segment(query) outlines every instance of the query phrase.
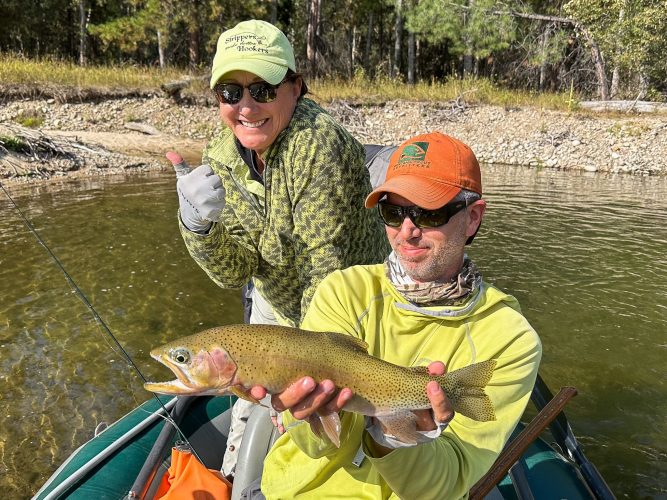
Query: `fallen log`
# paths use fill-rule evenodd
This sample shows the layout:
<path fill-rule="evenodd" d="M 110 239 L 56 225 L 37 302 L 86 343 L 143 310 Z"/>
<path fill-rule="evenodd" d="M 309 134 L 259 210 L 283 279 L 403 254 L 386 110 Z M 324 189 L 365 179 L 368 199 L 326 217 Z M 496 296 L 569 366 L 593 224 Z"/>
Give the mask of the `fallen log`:
<path fill-rule="evenodd" d="M 617 100 L 613 101 L 582 101 L 578 103 L 580 108 L 592 111 L 599 112 L 652 113 L 667 113 L 667 103 L 660 103 L 647 101 L 631 100 Z"/>
<path fill-rule="evenodd" d="M 181 100 L 181 91 L 190 86 L 192 83 L 200 81 L 207 82 L 210 78 L 210 74 L 197 77 L 190 77 L 165 83 L 160 86 L 161 90 L 178 102 Z"/>
<path fill-rule="evenodd" d="M 147 135 L 160 135 L 160 131 L 154 127 L 148 124 L 140 122 L 127 122 L 124 124 L 124 128 L 131 130 L 137 131 Z"/>

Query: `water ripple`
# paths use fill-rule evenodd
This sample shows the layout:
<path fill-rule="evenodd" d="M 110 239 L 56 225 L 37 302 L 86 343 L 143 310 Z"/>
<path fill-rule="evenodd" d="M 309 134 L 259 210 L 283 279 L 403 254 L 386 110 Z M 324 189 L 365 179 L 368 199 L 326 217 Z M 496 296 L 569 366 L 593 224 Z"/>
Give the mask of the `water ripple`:
<path fill-rule="evenodd" d="M 552 388 L 575 384 L 580 394 L 567 410 L 576 433 L 614 491 L 636 498 L 658 496 L 667 482 L 667 375 L 664 360 L 667 342 L 667 179 L 572 173 L 514 167 L 484 166 L 483 176 L 488 207 L 483 226 L 470 251 L 488 281 L 518 297 L 525 315 L 540 333 L 545 348 L 541 372 Z M 148 397 L 138 379 L 99 328 L 44 251 L 27 232 L 7 201 L 0 200 L 3 217 L 0 221 L 0 379 L 3 383 L 0 402 L 6 411 L 0 418 L 0 484 L 5 498 L 29 497 L 72 450 L 90 437 L 99 421 L 111 422 Z M 148 378 L 164 375 L 164 371 L 146 355 L 153 346 L 206 327 L 241 321 L 238 292 L 217 289 L 186 253 L 175 223 L 177 201 L 172 175 L 125 177 L 72 181 L 55 191 L 40 187 L 17 193 L 19 204 Z"/>

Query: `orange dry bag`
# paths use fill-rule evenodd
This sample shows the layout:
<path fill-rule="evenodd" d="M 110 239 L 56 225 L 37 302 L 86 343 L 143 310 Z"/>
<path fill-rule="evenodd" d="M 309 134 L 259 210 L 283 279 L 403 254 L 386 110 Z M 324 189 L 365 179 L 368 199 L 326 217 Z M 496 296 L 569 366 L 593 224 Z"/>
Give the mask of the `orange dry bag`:
<path fill-rule="evenodd" d="M 162 500 L 180 500 L 184 499 L 201 500 L 230 500 L 232 485 L 224 478 L 220 471 L 208 469 L 187 449 L 172 447 L 171 466 L 163 477 L 154 498 Z"/>

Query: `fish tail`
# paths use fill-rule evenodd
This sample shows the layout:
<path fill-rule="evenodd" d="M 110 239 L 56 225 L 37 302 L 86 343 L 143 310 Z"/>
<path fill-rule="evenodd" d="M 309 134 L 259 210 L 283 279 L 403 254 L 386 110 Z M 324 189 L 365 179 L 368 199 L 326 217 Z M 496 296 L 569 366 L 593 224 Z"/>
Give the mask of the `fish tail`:
<path fill-rule="evenodd" d="M 497 361 L 492 359 L 476 363 L 454 371 L 438 378 L 453 406 L 455 411 L 474 420 L 481 421 L 491 421 L 496 419 L 493 404 L 484 389 L 490 380 Z"/>

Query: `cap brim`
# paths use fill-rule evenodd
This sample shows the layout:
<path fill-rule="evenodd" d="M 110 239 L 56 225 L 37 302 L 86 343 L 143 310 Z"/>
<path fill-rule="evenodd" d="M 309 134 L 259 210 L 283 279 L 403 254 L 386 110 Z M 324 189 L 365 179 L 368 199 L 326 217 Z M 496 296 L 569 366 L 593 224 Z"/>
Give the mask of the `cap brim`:
<path fill-rule="evenodd" d="M 288 66 L 283 65 L 271 62 L 254 59 L 242 60 L 233 61 L 227 64 L 223 64 L 216 68 L 211 77 L 210 85 L 211 89 L 224 75 L 233 71 L 246 71 L 255 75 L 267 82 L 273 85 L 279 84 L 284 78 L 288 70 Z"/>
<path fill-rule="evenodd" d="M 403 176 L 397 176 L 387 181 L 369 194 L 365 201 L 365 207 L 370 208 L 375 206 L 383 195 L 390 193 L 400 195 L 419 207 L 432 210 L 442 207 L 449 202 L 461 191 L 460 187 L 449 184 L 436 182 L 432 179 L 423 179 L 405 175 Z"/>

